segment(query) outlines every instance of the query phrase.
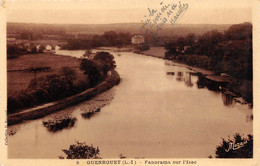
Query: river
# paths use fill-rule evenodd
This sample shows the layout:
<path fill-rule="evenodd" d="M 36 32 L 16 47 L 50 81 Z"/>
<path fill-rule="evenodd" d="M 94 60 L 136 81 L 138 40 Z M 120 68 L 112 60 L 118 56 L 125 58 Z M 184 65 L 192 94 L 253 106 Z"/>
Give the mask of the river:
<path fill-rule="evenodd" d="M 75 144 L 75 140 L 97 147 L 98 146 L 100 150 L 100 157 L 105 158 L 118 158 L 121 153 L 129 158 L 206 158 L 210 155 L 214 156 L 216 146 L 221 143 L 221 137 L 226 138 L 231 137 L 236 133 L 247 135 L 252 133 L 253 123 L 251 118 L 252 110 L 246 105 L 242 105 L 235 102 L 231 96 L 227 96 L 223 94 L 218 90 L 210 87 L 198 76 L 188 69 L 183 67 L 169 65 L 162 59 L 140 55 L 130 52 L 126 52 L 116 53 L 112 52 L 115 57 L 117 65 L 117 70 L 120 74 L 121 80 L 120 84 L 88 101 L 47 116 L 43 118 L 8 127 L 9 136 L 8 141 L 8 158 L 52 158 L 57 159 L 59 155 L 65 156 L 61 149 L 68 149 L 71 144 Z M 65 116 L 74 118 L 73 122 L 66 126 L 53 129 L 48 128 L 43 125 L 43 121 L 53 120 L 53 119 Z M 80 57 L 85 51 L 60 51 L 59 54 Z M 84 116 L 86 112 L 97 109 L 101 108 L 100 112 L 97 112 L 90 117 Z"/>

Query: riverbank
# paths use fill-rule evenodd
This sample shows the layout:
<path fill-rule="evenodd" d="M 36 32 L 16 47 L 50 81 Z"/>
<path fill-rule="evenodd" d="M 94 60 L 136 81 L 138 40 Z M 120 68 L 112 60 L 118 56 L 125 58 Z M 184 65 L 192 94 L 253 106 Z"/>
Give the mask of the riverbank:
<path fill-rule="evenodd" d="M 167 60 L 166 63 L 168 65 L 173 65 L 190 69 L 191 70 L 203 77 L 214 84 L 219 85 L 221 88 L 218 90 L 223 92 L 224 94 L 229 95 L 234 98 L 235 101 L 242 104 L 249 104 L 251 107 L 253 104 L 253 86 L 252 81 L 248 80 L 245 80 L 237 79 L 231 76 L 224 75 L 220 75 L 216 73 L 213 71 L 188 65 L 182 62 L 178 61 L 173 61 Z M 147 56 L 149 56 L 166 60 L 164 55 L 165 55 L 166 50 L 162 47 L 150 47 L 150 50 L 145 51 L 141 51 L 139 54 Z M 120 48 L 110 47 L 103 47 L 97 48 L 101 50 L 106 50 L 116 52 L 134 52 L 134 51 L 133 47 L 129 46 Z"/>
<path fill-rule="evenodd" d="M 8 116 L 8 125 L 11 125 L 21 123 L 26 120 L 31 120 L 43 117 L 47 115 L 65 108 L 71 106 L 75 105 L 86 100 L 88 100 L 97 95 L 111 88 L 116 85 L 120 83 L 120 77 L 118 73 L 114 70 L 108 75 L 107 75 L 106 79 L 96 86 L 73 96 L 68 97 L 57 101 L 45 104 L 32 108 L 24 110 L 18 113 L 10 114 Z"/>
<path fill-rule="evenodd" d="M 98 50 L 103 50 L 104 52 L 104 50 L 116 52 L 133 52 L 134 51 L 134 47 L 131 45 L 127 45 L 129 46 L 120 47 L 122 48 L 112 47 L 99 47 L 95 49 Z"/>
<path fill-rule="evenodd" d="M 228 95 L 230 95 L 234 98 L 236 102 L 243 104 L 248 104 L 252 107 L 253 100 L 252 95 L 253 91 L 252 86 L 253 86 L 252 81 L 248 80 L 245 80 L 237 79 L 231 76 L 223 75 L 216 74 L 214 71 L 212 71 L 205 69 L 200 68 L 193 66 L 188 65 L 178 61 L 173 61 L 167 60 L 166 63 L 168 65 L 173 65 L 187 68 L 199 74 L 209 80 L 223 87 L 220 90 L 224 93 Z M 150 56 L 158 58 L 165 59 L 164 55 L 165 55 L 166 50 L 162 47 L 151 47 L 150 50 L 144 51 L 139 54 Z"/>

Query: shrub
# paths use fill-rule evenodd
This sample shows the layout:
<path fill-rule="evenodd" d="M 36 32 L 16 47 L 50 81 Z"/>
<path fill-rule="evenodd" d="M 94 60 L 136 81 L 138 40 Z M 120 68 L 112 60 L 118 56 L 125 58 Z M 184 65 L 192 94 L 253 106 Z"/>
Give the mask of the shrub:
<path fill-rule="evenodd" d="M 96 85 L 101 81 L 102 75 L 102 74 L 99 68 L 98 67 L 97 63 L 91 60 L 87 59 L 82 59 L 80 66 L 80 69 L 83 70 L 84 70 L 84 74 L 87 75 L 91 87 Z"/>
<path fill-rule="evenodd" d="M 240 134 L 239 135 L 238 133 L 234 135 L 234 139 L 233 140 L 227 139 L 229 140 L 222 139 L 222 141 L 221 145 L 217 146 L 215 154 L 216 154 L 216 158 L 252 158 L 253 156 L 253 137 L 252 135 L 248 135 L 247 138 L 242 138 Z"/>
<path fill-rule="evenodd" d="M 70 86 L 71 89 L 73 87 L 73 83 L 74 81 L 77 77 L 77 76 L 76 72 L 72 69 L 68 67 L 63 67 L 60 72 L 62 76 L 64 76 L 66 81 L 67 81 Z"/>
<path fill-rule="evenodd" d="M 105 72 L 109 72 L 108 71 L 116 68 L 116 63 L 114 59 L 114 56 L 111 54 L 107 52 L 97 52 L 94 57 L 93 60 L 103 64 L 103 66 L 102 70 L 104 73 L 105 74 L 107 73 Z"/>
<path fill-rule="evenodd" d="M 38 53 L 42 53 L 44 49 L 43 45 L 42 47 L 41 45 L 37 51 L 37 47 L 33 44 L 30 44 L 30 46 L 26 46 L 22 43 L 20 44 L 7 44 L 7 59 L 10 59 L 17 58 L 21 55 L 26 54 L 34 54 L 38 52 Z"/>
<path fill-rule="evenodd" d="M 37 72 L 41 72 L 50 70 L 52 68 L 50 67 L 47 66 L 43 67 L 31 67 L 27 70 L 30 72 L 33 72 L 34 74 L 35 79 L 36 77 Z"/>
<path fill-rule="evenodd" d="M 76 144 L 70 145 L 69 149 L 68 150 L 64 149 L 61 150 L 67 155 L 66 158 L 67 159 L 94 159 L 99 158 L 98 156 L 100 151 L 98 147 L 96 148 L 92 146 L 94 145 L 86 145 L 86 143 L 85 142 L 81 143 L 77 141 L 76 140 Z M 64 157 L 63 156 L 59 156 L 60 159 L 64 159 Z"/>
<path fill-rule="evenodd" d="M 80 66 L 80 69 L 83 70 L 85 75 L 87 75 L 87 77 L 89 81 L 90 86 L 94 86 L 98 84 L 100 81 L 104 79 L 107 74 L 107 72 L 116 68 L 116 63 L 113 55 L 107 52 L 98 52 L 94 55 L 93 59 L 82 59 Z"/>
<path fill-rule="evenodd" d="M 7 59 L 13 59 L 18 57 L 19 53 L 18 47 L 15 45 L 7 45 Z"/>

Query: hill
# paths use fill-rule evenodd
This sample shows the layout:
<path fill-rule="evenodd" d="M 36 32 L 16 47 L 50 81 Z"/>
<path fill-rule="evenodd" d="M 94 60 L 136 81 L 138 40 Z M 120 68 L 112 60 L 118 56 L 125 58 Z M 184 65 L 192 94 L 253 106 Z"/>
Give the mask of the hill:
<path fill-rule="evenodd" d="M 107 31 L 114 31 L 118 33 L 122 32 L 127 33 L 136 34 L 134 33 L 139 33 L 142 25 L 141 23 L 128 23 L 106 24 L 45 24 L 23 23 L 17 23 L 7 22 L 7 34 L 12 37 L 15 34 L 20 34 L 24 32 L 52 35 L 66 35 L 70 34 L 71 35 L 75 34 L 96 35 L 100 35 Z M 222 32 L 228 29 L 231 26 L 228 24 L 179 24 L 173 25 L 169 24 L 165 24 L 159 32 L 158 31 L 158 36 L 166 36 L 170 37 L 175 36 L 183 36 L 189 33 L 195 33 L 196 35 L 200 35 L 208 31 L 215 30 Z"/>

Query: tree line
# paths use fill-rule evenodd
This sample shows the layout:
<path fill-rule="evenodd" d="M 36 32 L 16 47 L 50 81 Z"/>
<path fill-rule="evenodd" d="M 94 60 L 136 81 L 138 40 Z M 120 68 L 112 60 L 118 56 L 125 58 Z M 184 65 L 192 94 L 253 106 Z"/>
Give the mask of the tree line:
<path fill-rule="evenodd" d="M 241 24 L 235 24 L 230 26 L 230 28 L 222 33 L 215 30 L 207 32 L 199 36 L 191 33 L 184 37 L 180 37 L 167 43 L 166 43 L 165 47 L 167 51 L 165 55 L 166 59 L 179 61 L 195 66 L 207 69 L 216 71 L 218 73 L 227 73 L 237 78 L 249 79 L 250 81 L 252 78 L 252 28 L 252 23 L 243 23 Z"/>
<path fill-rule="evenodd" d="M 63 49 L 75 50 L 80 49 L 88 49 L 97 47 L 108 46 L 114 46 L 121 47 L 125 45 L 131 44 L 131 39 L 132 35 L 129 33 L 117 33 L 113 31 L 108 31 L 101 35 L 95 35 L 91 38 L 93 39 L 72 39 L 68 40 L 66 45 L 62 47 L 64 48 Z"/>
<path fill-rule="evenodd" d="M 23 43 L 18 44 L 14 43 L 16 44 L 7 44 L 7 59 L 13 59 L 19 57 L 21 55 L 28 54 L 43 53 L 44 49 L 44 46 L 42 45 L 41 44 L 38 48 L 33 44 L 32 43 L 28 45 L 23 44 Z"/>

